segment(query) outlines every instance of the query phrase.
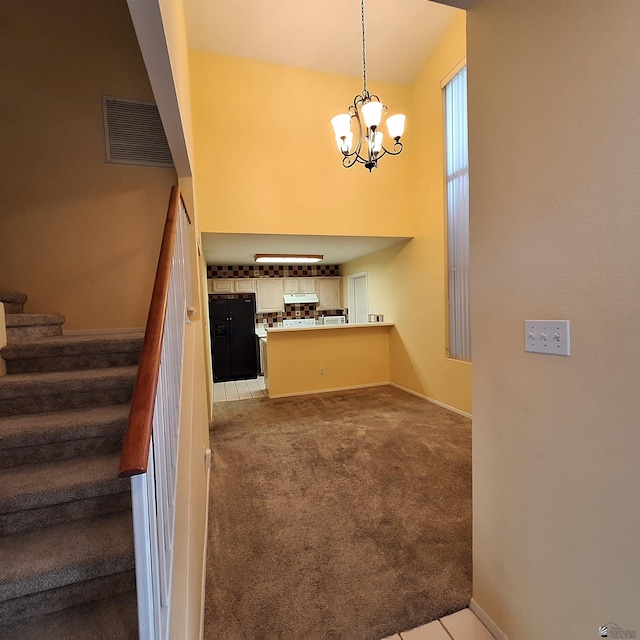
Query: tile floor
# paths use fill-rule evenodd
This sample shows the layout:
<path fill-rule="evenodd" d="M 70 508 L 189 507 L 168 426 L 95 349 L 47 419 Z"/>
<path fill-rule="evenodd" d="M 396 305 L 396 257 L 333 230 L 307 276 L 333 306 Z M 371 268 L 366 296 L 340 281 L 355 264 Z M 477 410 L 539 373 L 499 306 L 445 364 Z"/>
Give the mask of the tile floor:
<path fill-rule="evenodd" d="M 267 397 L 263 376 L 259 376 L 257 379 L 241 380 L 235 381 L 214 383 L 214 402 L 234 401 L 248 399 L 252 398 Z"/>
<path fill-rule="evenodd" d="M 414 629 L 398 633 L 382 640 L 494 640 L 494 638 L 471 610 L 467 608 L 443 618 Z"/>

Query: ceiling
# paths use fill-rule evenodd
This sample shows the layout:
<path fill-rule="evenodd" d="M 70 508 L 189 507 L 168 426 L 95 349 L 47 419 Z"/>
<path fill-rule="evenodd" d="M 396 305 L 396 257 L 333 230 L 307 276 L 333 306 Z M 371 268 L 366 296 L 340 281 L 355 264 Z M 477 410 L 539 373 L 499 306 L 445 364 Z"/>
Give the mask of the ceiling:
<path fill-rule="evenodd" d="M 321 236 L 280 235 L 202 233 L 202 246 L 206 263 L 212 265 L 244 265 L 253 264 L 255 253 L 290 253 L 321 254 L 325 256 L 320 264 L 341 264 L 409 239 L 403 237 Z"/>
<path fill-rule="evenodd" d="M 362 76 L 360 0 L 184 0 L 188 48 L 351 76 Z M 367 79 L 407 84 L 414 81 L 430 52 L 456 13 L 460 10 L 425 0 L 366 0 L 366 23 Z"/>
<path fill-rule="evenodd" d="M 361 77 L 362 71 L 360 0 L 184 0 L 188 46 L 193 49 L 344 75 Z M 367 79 L 410 85 L 415 80 L 432 49 L 459 10 L 426 0 L 366 0 L 366 23 Z M 204 233 L 203 248 L 207 264 L 243 265 L 253 263 L 255 253 L 322 253 L 325 257 L 324 264 L 342 264 L 405 239 L 400 238 L 224 234 Z"/>

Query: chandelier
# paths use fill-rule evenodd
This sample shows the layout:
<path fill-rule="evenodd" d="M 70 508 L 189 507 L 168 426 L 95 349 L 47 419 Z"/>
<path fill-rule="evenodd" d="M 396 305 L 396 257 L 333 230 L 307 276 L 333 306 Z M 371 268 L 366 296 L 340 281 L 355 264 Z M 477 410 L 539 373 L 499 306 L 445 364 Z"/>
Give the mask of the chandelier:
<path fill-rule="evenodd" d="M 361 163 L 371 172 L 377 165 L 378 160 L 386 154 L 397 155 L 402 152 L 403 146 L 400 140 L 404 130 L 405 116 L 401 114 L 393 115 L 387 118 L 386 123 L 388 132 L 393 141 L 393 149 L 388 149 L 383 146 L 383 134 L 379 129 L 383 114 L 387 113 L 388 109 L 375 94 L 370 94 L 367 89 L 366 66 L 365 21 L 364 0 L 361 1 L 362 51 L 363 77 L 363 89 L 361 94 L 355 96 L 353 103 L 348 109 L 348 113 L 336 115 L 331 121 L 334 130 L 335 138 L 338 149 L 343 155 L 342 164 L 346 169 L 357 163 Z M 351 130 L 351 123 L 353 119 L 357 124 L 357 137 L 355 147 L 352 151 L 354 134 Z"/>

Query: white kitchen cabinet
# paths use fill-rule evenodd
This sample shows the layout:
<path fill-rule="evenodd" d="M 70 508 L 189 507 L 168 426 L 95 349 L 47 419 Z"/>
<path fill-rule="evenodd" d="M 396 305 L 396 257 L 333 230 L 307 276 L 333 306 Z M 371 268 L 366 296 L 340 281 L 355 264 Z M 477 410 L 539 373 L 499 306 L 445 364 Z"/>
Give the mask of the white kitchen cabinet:
<path fill-rule="evenodd" d="M 261 278 L 256 280 L 257 313 L 275 313 L 284 311 L 284 278 Z"/>
<path fill-rule="evenodd" d="M 299 293 L 316 293 L 316 278 L 299 278 Z"/>
<path fill-rule="evenodd" d="M 315 284 L 316 278 L 302 277 L 284 277 L 284 293 L 287 294 L 310 293 L 316 293 Z"/>
<path fill-rule="evenodd" d="M 315 292 L 317 294 L 319 301 L 317 306 L 318 310 L 325 310 L 342 309 L 342 277 L 329 277 L 325 278 L 317 278 Z"/>
<path fill-rule="evenodd" d="M 256 291 L 256 279 L 250 278 L 245 278 L 241 279 L 208 279 L 208 292 L 211 293 L 223 294 L 236 293 L 250 293 Z"/>
<path fill-rule="evenodd" d="M 212 285 L 209 289 L 209 293 L 220 293 L 218 294 L 233 293 L 234 291 L 234 281 L 230 279 L 212 279 L 208 282 Z"/>
<path fill-rule="evenodd" d="M 300 286 L 299 282 L 302 278 L 285 277 L 283 283 L 283 289 L 285 294 L 295 294 L 300 293 Z"/>
<path fill-rule="evenodd" d="M 240 293 L 250 293 L 256 291 L 256 279 L 250 278 L 246 278 L 242 279 L 234 279 L 234 286 L 235 292 Z"/>

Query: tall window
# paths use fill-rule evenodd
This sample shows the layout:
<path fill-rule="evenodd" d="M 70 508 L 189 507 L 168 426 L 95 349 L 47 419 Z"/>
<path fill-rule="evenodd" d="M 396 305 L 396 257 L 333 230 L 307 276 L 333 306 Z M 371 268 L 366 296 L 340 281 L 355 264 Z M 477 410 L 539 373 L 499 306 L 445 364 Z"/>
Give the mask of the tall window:
<path fill-rule="evenodd" d="M 452 358 L 471 362 L 470 322 L 468 287 L 469 263 L 469 171 L 468 148 L 467 99 L 467 74 L 466 65 L 445 85 L 446 163 L 447 203 L 448 281 L 449 342 L 448 355 Z"/>

